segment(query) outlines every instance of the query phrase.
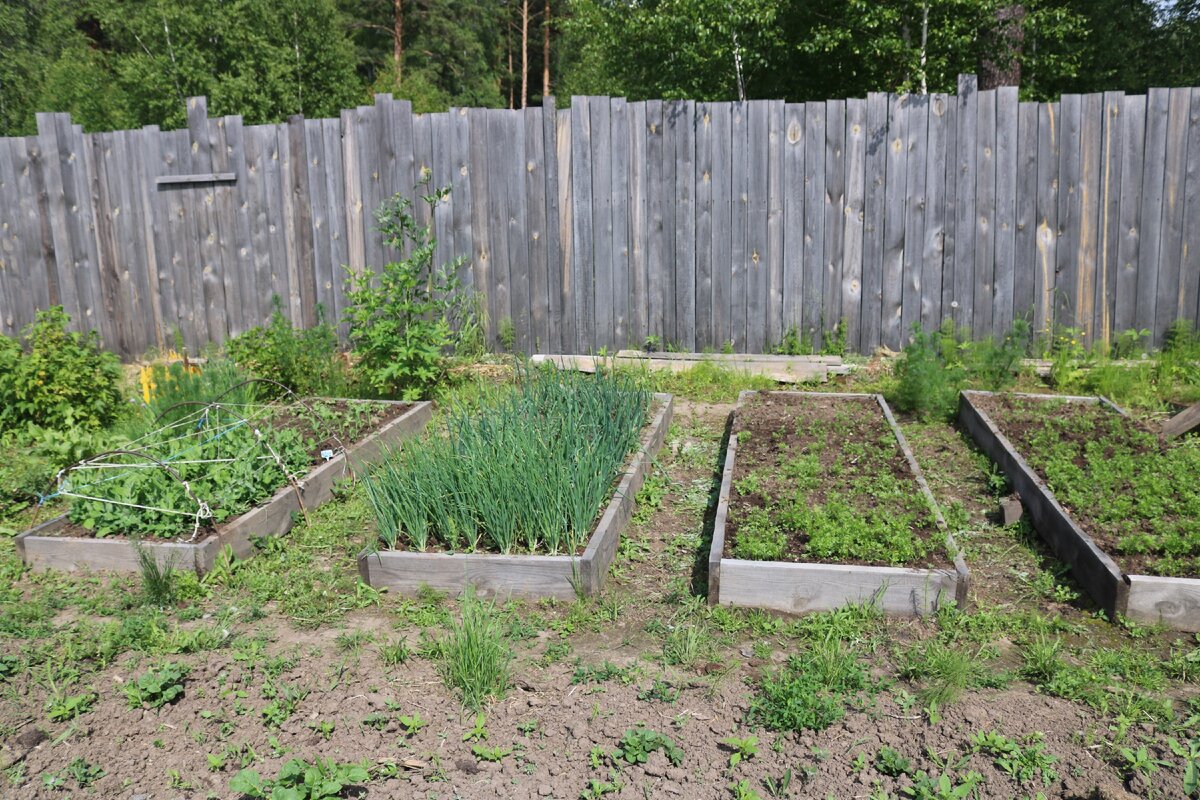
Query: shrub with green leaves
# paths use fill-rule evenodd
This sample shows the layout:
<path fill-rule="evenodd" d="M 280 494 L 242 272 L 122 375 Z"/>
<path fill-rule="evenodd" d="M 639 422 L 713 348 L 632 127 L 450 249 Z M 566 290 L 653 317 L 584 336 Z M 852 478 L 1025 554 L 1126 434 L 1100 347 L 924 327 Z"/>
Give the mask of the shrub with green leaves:
<path fill-rule="evenodd" d="M 519 549 L 531 552 L 575 553 L 588 536 L 600 507 L 612 493 L 612 483 L 630 452 L 637 446 L 650 399 L 628 376 L 604 373 L 593 376 L 541 368 L 523 374 L 517 391 L 507 394 L 476 415 L 459 409 L 448 414 L 446 435 L 431 434 L 395 453 L 369 472 L 364 482 L 384 546 L 422 551 L 432 546 L 467 552 L 488 549 L 507 554 Z"/>
<path fill-rule="evenodd" d="M 323 800 L 330 798 L 340 797 L 347 788 L 367 783 L 371 776 L 363 763 L 349 764 L 338 764 L 332 760 L 318 757 L 311 763 L 296 758 L 285 762 L 275 780 L 265 779 L 254 769 L 244 769 L 238 772 L 230 782 L 230 790 L 244 797 L 267 800 Z"/>
<path fill-rule="evenodd" d="M 419 226 L 411 210 L 412 202 L 398 193 L 382 204 L 375 214 L 385 245 L 409 255 L 386 265 L 377 273 L 370 269 L 349 274 L 345 320 L 349 325 L 349 337 L 360 374 L 370 389 L 381 396 L 397 396 L 410 400 L 419 399 L 442 376 L 444 355 L 455 343 L 455 328 L 471 328 L 461 324 L 474 307 L 455 275 L 466 257 L 441 266 L 434 264 L 436 244 L 432 229 L 432 209 L 450 190 L 444 187 L 421 199 L 430 207 L 429 223 Z"/>
<path fill-rule="evenodd" d="M 308 329 L 296 329 L 284 314 L 280 297 L 274 296 L 272 315 L 268 324 L 252 328 L 226 342 L 225 351 L 229 358 L 255 376 L 272 380 L 301 395 L 343 396 L 349 380 L 346 364 L 339 355 L 337 335 L 332 324 L 325 319 L 323 306 L 317 305 L 317 325 Z"/>
<path fill-rule="evenodd" d="M 61 430 L 78 426 L 94 430 L 109 426 L 116 420 L 122 408 L 121 371 L 119 360 L 112 354 L 101 350 L 98 334 L 94 330 L 85 334 L 66 330 L 70 319 L 60 305 L 37 312 L 34 322 L 23 330 L 24 349 L 11 338 L 0 336 L 0 430 L 32 426 Z"/>
<path fill-rule="evenodd" d="M 173 662 L 168 662 L 159 667 L 150 669 L 138 677 L 136 681 L 125 684 L 124 691 L 128 702 L 131 708 L 160 708 L 181 698 L 184 692 L 184 680 L 189 671 L 186 666 Z"/>

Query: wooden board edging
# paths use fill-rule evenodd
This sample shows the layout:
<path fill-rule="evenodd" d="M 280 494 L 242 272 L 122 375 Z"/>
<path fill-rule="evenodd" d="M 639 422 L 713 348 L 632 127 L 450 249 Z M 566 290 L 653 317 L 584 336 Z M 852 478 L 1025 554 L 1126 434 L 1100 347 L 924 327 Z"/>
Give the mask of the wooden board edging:
<path fill-rule="evenodd" d="M 420 432 L 432 417 L 432 402 L 411 403 L 410 409 L 327 462 L 311 469 L 299 483 L 299 498 L 294 487 L 287 485 L 277 490 L 270 500 L 249 510 L 223 525 L 215 532 L 197 542 L 143 541 L 142 546 L 154 556 L 160 566 L 191 570 L 203 574 L 211 570 L 220 553 L 228 546 L 239 560 L 255 553 L 254 538 L 283 536 L 293 527 L 296 514 L 316 509 L 331 499 L 336 481 L 361 469 L 378 458 L 385 450 Z M 136 572 L 140 569 L 136 549 L 128 538 L 90 538 L 46 535 L 64 526 L 68 521 L 65 514 L 42 523 L 16 537 L 15 546 L 23 562 L 34 571 L 54 569 L 72 571 L 83 569 Z"/>
<path fill-rule="evenodd" d="M 1076 579 L 1114 622 L 1120 616 L 1143 623 L 1162 624 L 1175 630 L 1200 631 L 1200 579 L 1151 576 L 1125 573 L 1074 520 L 1058 502 L 1053 493 L 1025 461 L 988 415 L 971 400 L 975 397 L 994 396 L 989 391 L 963 391 L 960 396 L 959 419 L 981 449 L 1000 466 L 1020 496 L 1038 532 L 1051 546 L 1057 556 L 1070 566 Z M 1021 394 L 1016 396 L 1045 400 L 1055 400 L 1102 405 L 1123 416 L 1128 416 L 1125 411 L 1104 397 L 1086 397 L 1037 394 Z"/>
<path fill-rule="evenodd" d="M 632 457 L 581 556 L 556 556 L 529 554 L 509 555 L 490 553 L 441 553 L 363 549 L 357 559 L 360 578 L 367 584 L 407 594 L 417 593 L 423 586 L 455 593 L 462 592 L 471 586 L 484 596 L 572 599 L 579 595 L 599 594 L 617 549 L 621 535 L 636 506 L 636 498 L 663 444 L 673 416 L 673 396 L 659 392 L 654 397 L 659 406 L 641 439 L 641 447 Z"/>
<path fill-rule="evenodd" d="M 917 482 L 946 537 L 946 546 L 955 570 L 747 560 L 724 557 L 726 525 L 737 450 L 737 419 L 744 406 L 758 391 L 742 391 L 732 417 L 709 556 L 709 604 L 714 605 L 735 605 L 795 613 L 830 610 L 852 603 L 870 603 L 886 614 L 921 617 L 952 601 L 960 608 L 967 608 L 970 573 L 919 466 L 882 395 L 861 393 L 784 392 L 778 393 L 818 398 L 849 398 L 874 399 L 891 428 Z"/>

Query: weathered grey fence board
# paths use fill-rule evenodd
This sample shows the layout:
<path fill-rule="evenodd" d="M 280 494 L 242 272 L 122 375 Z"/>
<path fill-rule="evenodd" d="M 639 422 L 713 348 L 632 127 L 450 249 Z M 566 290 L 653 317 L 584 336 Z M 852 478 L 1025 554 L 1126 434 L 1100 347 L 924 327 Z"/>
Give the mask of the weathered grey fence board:
<path fill-rule="evenodd" d="M 845 217 L 840 318 L 845 320 L 847 344 L 859 341 L 862 306 L 862 291 L 864 232 L 865 177 L 867 112 L 866 101 L 861 99 L 847 100 L 845 150 L 846 158 L 844 212 Z"/>
<path fill-rule="evenodd" d="M 902 346 L 913 322 L 931 329 L 948 316 L 978 336 L 1003 334 L 1015 318 L 1029 316 L 1040 335 L 1057 326 L 1081 328 L 1087 341 L 1107 341 L 1129 327 L 1149 329 L 1156 343 L 1173 320 L 1200 317 L 1200 89 L 1154 89 L 1145 97 L 1113 93 L 1067 96 L 1062 103 L 1018 103 L 1015 87 L 979 93 L 973 76 L 961 76 L 958 95 L 871 95 L 865 100 L 717 103 L 577 97 L 570 109 L 469 110 L 413 116 L 411 104 L 385 96 L 328 120 L 293 118 L 283 125 L 243 126 L 240 117 L 208 118 L 204 98 L 189 98 L 189 128 L 86 134 L 64 114 L 39 114 L 37 136 L 0 140 L 0 331 L 15 335 L 38 308 L 61 303 L 80 329 L 96 329 L 107 346 L 128 356 L 173 343 L 175 329 L 192 351 L 268 320 L 273 294 L 295 325 L 313 325 L 319 303 L 334 322 L 345 312 L 344 265 L 356 272 L 399 255 L 383 244 L 372 215 L 380 203 L 397 193 L 413 201 L 416 221 L 432 225 L 439 265 L 464 254 L 457 278 L 482 298 L 490 344 L 510 325 L 517 350 L 586 351 L 642 345 L 649 336 L 668 346 L 766 351 L 793 328 L 814 348 L 844 319 L 851 350 Z M 418 201 L 420 178 L 452 190 L 431 211 Z"/>
<path fill-rule="evenodd" d="M 994 234 L 995 238 L 995 262 L 992 299 L 992 332 L 998 337 L 1003 336 L 1012 326 L 1014 311 L 1015 272 L 1018 268 L 1016 260 L 1017 158 L 1019 110 L 1016 87 L 1001 87 L 996 92 L 996 148 L 995 152 L 996 170 L 996 198 Z"/>
<path fill-rule="evenodd" d="M 905 139 L 906 159 L 906 196 L 904 242 L 902 263 L 903 277 L 902 282 L 900 332 L 902 342 L 907 341 L 912 325 L 920 322 L 925 226 L 927 211 L 927 143 L 929 116 L 929 97 L 914 96 L 906 110 L 907 122 Z"/>

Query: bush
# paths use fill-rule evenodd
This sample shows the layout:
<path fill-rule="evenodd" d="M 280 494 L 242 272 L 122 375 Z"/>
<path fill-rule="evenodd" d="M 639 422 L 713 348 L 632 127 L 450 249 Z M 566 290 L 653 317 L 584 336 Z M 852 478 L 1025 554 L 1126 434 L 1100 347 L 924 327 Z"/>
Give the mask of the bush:
<path fill-rule="evenodd" d="M 269 324 L 253 328 L 228 341 L 225 346 L 226 354 L 241 367 L 256 376 L 273 380 L 301 395 L 341 396 L 345 394 L 348 378 L 346 365 L 338 353 L 337 336 L 333 326 L 325 318 L 323 307 L 317 306 L 318 323 L 315 327 L 305 330 L 295 328 L 283 313 L 280 299 L 277 295 L 273 300 L 273 311 Z"/>
<path fill-rule="evenodd" d="M 0 336 L 0 431 L 30 425 L 58 430 L 79 426 L 95 430 L 110 426 L 122 408 L 121 368 L 117 357 L 100 349 L 98 336 L 94 331 L 84 334 L 65 330 L 70 319 L 60 306 L 37 312 L 35 321 L 22 331 L 26 347 L 25 352 L 11 339 Z"/>
<path fill-rule="evenodd" d="M 399 396 L 409 400 L 418 399 L 442 376 L 444 355 L 455 345 L 454 323 L 471 305 L 461 293 L 456 271 L 466 261 L 463 257 L 440 267 L 433 265 L 436 245 L 430 224 L 419 226 L 411 213 L 411 201 L 399 194 L 382 204 L 375 214 L 385 245 L 411 254 L 406 258 L 385 265 L 379 274 L 370 269 L 349 276 L 345 320 L 350 325 L 349 336 L 360 373 L 372 391 L 383 396 Z M 449 190 L 440 189 L 422 199 L 432 208 Z"/>

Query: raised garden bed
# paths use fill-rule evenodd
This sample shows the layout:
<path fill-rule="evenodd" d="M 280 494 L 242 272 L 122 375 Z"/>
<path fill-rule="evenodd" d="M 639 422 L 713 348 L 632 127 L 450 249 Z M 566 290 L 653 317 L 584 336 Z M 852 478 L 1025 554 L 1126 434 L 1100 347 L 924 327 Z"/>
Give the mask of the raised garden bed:
<path fill-rule="evenodd" d="M 747 391 L 740 394 L 729 436 L 709 558 L 709 601 L 713 604 L 745 606 L 797 613 L 834 609 L 852 603 L 872 602 L 888 615 L 923 615 L 951 602 L 965 608 L 969 574 L 919 468 L 884 399 L 881 395 Z"/>
<path fill-rule="evenodd" d="M 980 447 L 1002 468 L 1028 511 L 1034 526 L 1062 561 L 1068 564 L 1080 585 L 1113 620 L 1120 616 L 1188 631 L 1200 631 L 1200 496 L 1200 450 L 1195 442 L 1165 442 L 1105 398 L 1049 395 L 1004 395 L 966 390 L 960 397 L 959 420 Z"/>
<path fill-rule="evenodd" d="M 321 455 L 331 442 L 317 442 L 311 469 L 294 484 L 283 485 L 265 501 L 211 529 L 201 529 L 194 542 L 186 535 L 165 541 L 141 535 L 141 547 L 153 555 L 159 564 L 205 573 L 210 570 L 221 552 L 228 546 L 239 559 L 254 553 L 253 538 L 280 536 L 292 528 L 297 514 L 315 509 L 331 499 L 335 481 L 359 472 L 405 439 L 422 431 L 432 415 L 431 402 L 406 403 L 386 401 L 372 401 L 381 405 L 383 422 L 327 459 Z M 138 555 L 131 536 L 117 534 L 98 537 L 73 522 L 67 513 L 47 521 L 17 536 L 14 544 L 24 563 L 36 570 L 106 570 L 132 572 L 139 570 Z M 282 421 L 283 427 L 297 427 L 296 419 Z"/>
<path fill-rule="evenodd" d="M 668 394 L 654 394 L 650 409 L 650 420 L 642 430 L 638 444 L 625 461 L 609 500 L 605 504 L 581 552 L 553 555 L 529 553 L 461 552 L 424 552 L 402 549 L 366 549 L 357 557 L 361 579 L 370 585 L 412 594 L 425 587 L 457 593 L 473 586 L 482 596 L 571 599 L 579 594 L 590 595 L 599 591 L 616 552 L 620 536 L 633 513 L 637 496 L 669 429 L 673 411 L 673 397 Z"/>

